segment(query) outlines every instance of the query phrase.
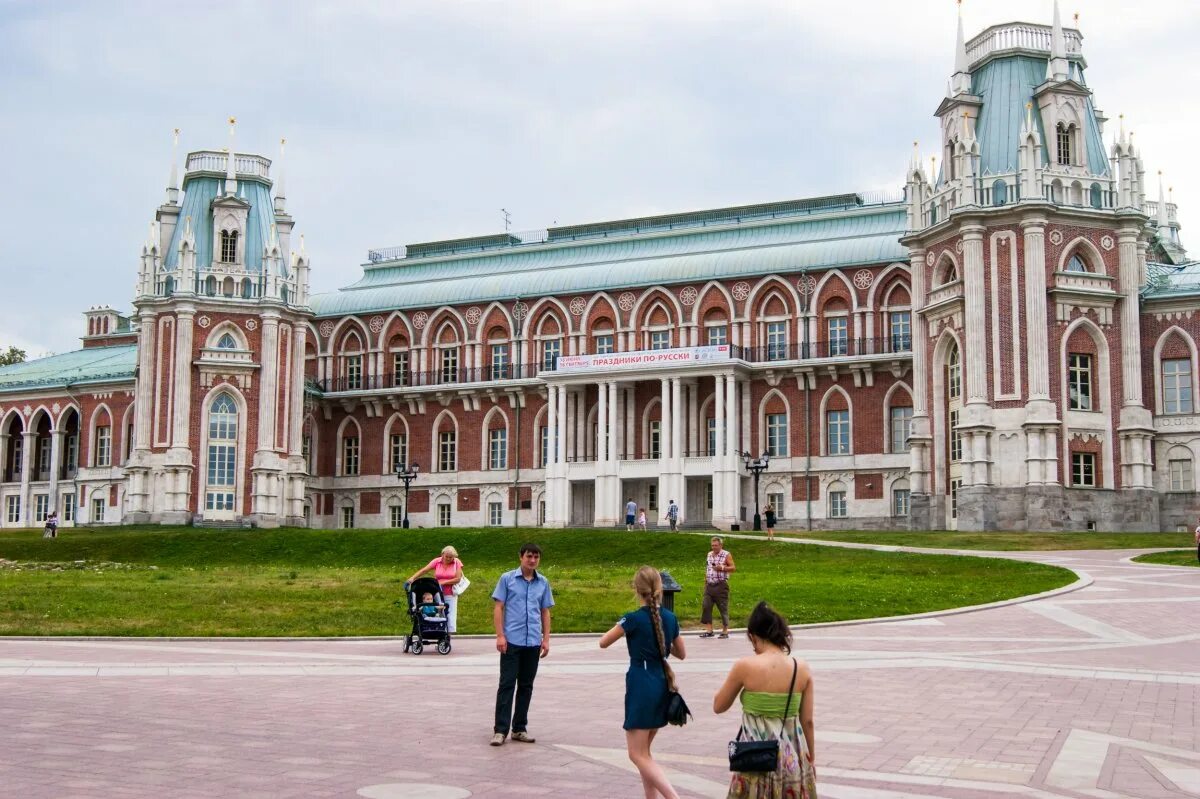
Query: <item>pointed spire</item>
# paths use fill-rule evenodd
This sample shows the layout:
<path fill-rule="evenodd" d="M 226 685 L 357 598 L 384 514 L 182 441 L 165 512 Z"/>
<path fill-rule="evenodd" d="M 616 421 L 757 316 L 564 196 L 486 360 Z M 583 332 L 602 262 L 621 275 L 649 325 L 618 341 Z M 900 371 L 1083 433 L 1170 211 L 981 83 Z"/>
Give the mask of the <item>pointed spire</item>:
<path fill-rule="evenodd" d="M 230 126 L 230 136 L 229 140 L 225 192 L 225 196 L 234 196 L 237 191 L 237 186 L 235 157 L 235 140 L 236 118 L 231 116 L 228 121 Z"/>
<path fill-rule="evenodd" d="M 280 138 L 280 145 L 279 156 L 277 166 L 277 181 L 275 185 L 275 189 L 274 210 L 278 213 L 284 213 L 286 209 L 286 194 L 284 162 L 286 138 Z"/>
<path fill-rule="evenodd" d="M 962 73 L 967 71 L 967 56 L 966 52 L 961 0 L 958 1 L 957 32 L 955 58 L 955 73 Z"/>
<path fill-rule="evenodd" d="M 179 192 L 178 179 L 178 149 L 180 129 L 176 127 L 173 132 L 173 142 L 169 180 L 166 192 L 166 203 L 169 205 L 177 205 Z"/>
<path fill-rule="evenodd" d="M 1058 0 L 1054 0 L 1050 58 L 1048 64 L 1047 79 L 1062 81 L 1069 79 L 1069 64 L 1067 60 L 1065 37 L 1062 26 Z"/>
<path fill-rule="evenodd" d="M 947 95 L 952 97 L 962 94 L 969 94 L 971 89 L 971 83 L 965 42 L 961 0 L 959 0 L 955 52 L 955 62 L 954 71 Z"/>
<path fill-rule="evenodd" d="M 913 145 L 913 150 L 910 165 L 910 172 L 917 172 L 920 168 L 920 161 L 919 142 L 914 140 Z"/>
<path fill-rule="evenodd" d="M 1160 169 L 1158 172 L 1159 183 L 1158 202 L 1156 210 L 1156 222 L 1160 234 L 1164 234 L 1167 226 L 1167 211 L 1164 190 L 1163 174 Z"/>

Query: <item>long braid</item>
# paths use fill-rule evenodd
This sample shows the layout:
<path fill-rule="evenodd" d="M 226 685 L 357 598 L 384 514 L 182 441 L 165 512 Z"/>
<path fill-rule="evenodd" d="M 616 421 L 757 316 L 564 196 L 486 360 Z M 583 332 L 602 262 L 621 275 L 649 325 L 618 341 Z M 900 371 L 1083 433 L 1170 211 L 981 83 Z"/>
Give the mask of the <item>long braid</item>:
<path fill-rule="evenodd" d="M 663 665 L 668 691 L 676 691 L 675 675 L 667 660 L 667 649 L 657 596 L 652 594 L 649 599 L 648 607 L 652 620 L 659 651 L 663 661 Z"/>
<path fill-rule="evenodd" d="M 657 570 L 650 566 L 643 566 L 636 573 L 634 579 L 634 588 L 640 598 L 644 600 L 651 617 L 658 651 L 662 660 L 667 686 L 670 691 L 676 691 L 675 675 L 667 661 L 668 648 L 664 633 L 660 609 L 662 590 L 661 576 Z"/>

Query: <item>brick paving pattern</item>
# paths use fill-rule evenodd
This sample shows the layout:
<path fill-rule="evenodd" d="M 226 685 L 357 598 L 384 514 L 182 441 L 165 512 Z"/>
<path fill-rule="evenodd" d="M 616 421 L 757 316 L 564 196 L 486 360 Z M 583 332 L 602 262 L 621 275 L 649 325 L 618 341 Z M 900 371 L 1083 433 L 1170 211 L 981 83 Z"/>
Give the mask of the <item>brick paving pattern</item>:
<path fill-rule="evenodd" d="M 452 655 L 404 655 L 402 640 L 328 641 L 0 640 L 0 797 L 369 797 L 641 797 L 640 781 L 625 757 L 622 727 L 624 648 L 600 651 L 590 637 L 558 637 L 537 679 L 529 729 L 538 743 L 488 747 L 498 664 L 491 640 L 458 638 Z M 836 799 L 1008 798 L 1145 799 L 1200 797 L 1200 746 L 1196 705 L 1200 695 L 1200 570 L 1130 564 L 1127 552 L 1015 553 L 1014 557 L 1066 565 L 1095 580 L 1082 590 L 1025 603 L 964 614 L 796 631 L 797 651 L 812 662 L 816 679 L 817 764 L 820 796 Z M 724 641 L 688 639 L 690 658 L 677 666 L 682 690 L 697 715 L 693 724 L 661 732 L 654 749 L 683 796 L 723 797 L 728 783 L 724 744 L 737 730 L 737 715 L 713 716 L 709 702 L 733 659 L 750 652 L 743 636 Z"/>

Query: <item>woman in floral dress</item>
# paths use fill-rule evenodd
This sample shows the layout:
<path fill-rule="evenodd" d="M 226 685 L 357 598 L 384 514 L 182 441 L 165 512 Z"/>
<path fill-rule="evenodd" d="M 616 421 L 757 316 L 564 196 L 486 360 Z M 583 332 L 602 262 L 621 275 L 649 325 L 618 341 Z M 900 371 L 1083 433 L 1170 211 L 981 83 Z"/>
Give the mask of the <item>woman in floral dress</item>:
<path fill-rule="evenodd" d="M 746 631 L 755 654 L 736 661 L 713 701 L 714 713 L 725 713 L 739 697 L 743 708 L 743 739 L 760 741 L 775 739 L 779 740 L 779 762 L 774 772 L 733 773 L 727 799 L 817 799 L 814 764 L 813 680 L 808 664 L 791 656 L 791 634 L 785 619 L 763 601 L 751 612 Z"/>

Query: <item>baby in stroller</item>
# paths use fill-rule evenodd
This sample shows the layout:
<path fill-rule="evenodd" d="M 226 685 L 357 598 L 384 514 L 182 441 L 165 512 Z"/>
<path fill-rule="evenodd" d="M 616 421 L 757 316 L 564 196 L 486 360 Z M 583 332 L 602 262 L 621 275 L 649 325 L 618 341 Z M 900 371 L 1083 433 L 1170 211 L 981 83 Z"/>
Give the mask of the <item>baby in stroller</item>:
<path fill-rule="evenodd" d="M 405 652 L 411 651 L 417 655 L 421 654 L 425 644 L 433 643 L 441 655 L 449 654 L 451 650 L 451 635 L 448 630 L 448 624 L 445 614 L 446 603 L 438 581 L 431 577 L 422 577 L 405 586 L 407 597 L 407 606 L 412 625 L 411 632 L 405 641 Z"/>

